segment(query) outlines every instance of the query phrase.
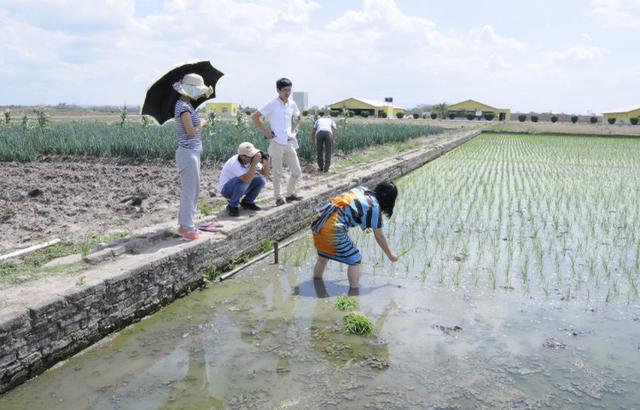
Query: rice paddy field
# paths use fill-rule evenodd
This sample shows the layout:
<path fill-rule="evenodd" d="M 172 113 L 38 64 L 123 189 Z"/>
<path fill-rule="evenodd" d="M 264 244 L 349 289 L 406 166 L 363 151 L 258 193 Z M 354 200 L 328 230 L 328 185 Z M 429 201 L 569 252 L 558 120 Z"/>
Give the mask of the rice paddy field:
<path fill-rule="evenodd" d="M 372 334 L 365 336 L 348 335 L 342 330 L 345 313 L 333 307 L 339 296 L 349 293 L 345 267 L 330 262 L 323 282 L 311 280 L 315 256 L 310 235 L 283 250 L 280 266 L 264 260 L 228 280 L 191 295 L 0 397 L 0 408 L 65 409 L 69 407 L 95 409 L 244 408 L 636 408 L 640 400 L 640 312 L 638 293 L 640 266 L 640 139 L 624 138 L 574 137 L 483 134 L 398 181 L 400 193 L 393 217 L 384 224 L 390 247 L 404 256 L 394 265 L 384 258 L 371 234 L 351 232 L 363 254 L 361 288 L 355 296 L 357 309 L 373 321 Z"/>
<path fill-rule="evenodd" d="M 484 134 L 446 156 L 446 161 L 437 161 L 401 181 L 402 202 L 397 223 L 390 224 L 389 229 L 398 247 L 412 250 L 402 264 L 406 272 L 420 272 L 421 280 L 465 286 L 511 289 L 521 293 L 548 297 L 558 293 L 567 300 L 579 299 L 589 304 L 607 303 L 615 299 L 631 304 L 637 299 L 640 276 L 640 139 L 614 139 L 594 137 L 524 136 L 505 137 L 498 134 Z"/>
<path fill-rule="evenodd" d="M 172 121 L 162 126 L 154 126 L 131 122 L 124 125 L 94 121 L 96 122 L 52 122 L 43 127 L 37 126 L 22 127 L 17 125 L 7 126 L 0 126 L 0 161 L 33 161 L 39 156 L 61 155 L 67 156 L 122 157 L 145 158 L 174 158 L 177 141 L 175 125 Z M 403 142 L 416 137 L 442 133 L 442 128 L 428 125 L 340 123 L 338 130 L 338 139 L 334 149 L 347 153 L 374 145 Z M 268 143 L 255 127 L 247 122 L 244 116 L 236 123 L 217 121 L 213 127 L 207 126 L 203 131 L 203 160 L 222 161 L 235 154 L 237 147 L 241 142 L 248 141 L 266 151 Z M 311 122 L 307 119 L 300 128 L 300 142 L 299 156 L 312 161 L 315 157 L 315 148 L 311 143 Z"/>

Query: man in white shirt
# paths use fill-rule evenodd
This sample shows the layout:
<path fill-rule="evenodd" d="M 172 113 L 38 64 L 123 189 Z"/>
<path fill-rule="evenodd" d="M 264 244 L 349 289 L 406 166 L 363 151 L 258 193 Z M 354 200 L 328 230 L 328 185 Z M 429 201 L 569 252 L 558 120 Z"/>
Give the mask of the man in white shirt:
<path fill-rule="evenodd" d="M 335 142 L 337 129 L 336 124 L 331 118 L 328 118 L 328 112 L 325 111 L 322 117 L 315 121 L 312 131 L 312 143 L 316 146 L 317 156 L 317 160 L 320 172 L 328 172 L 331 164 L 332 147 Z"/>
<path fill-rule="evenodd" d="M 257 211 L 261 209 L 254 201 L 266 183 L 264 176 L 269 174 L 270 169 L 268 158 L 263 158 L 261 152 L 248 142 L 242 142 L 238 148 L 238 154 L 233 156 L 227 160 L 223 167 L 219 178 L 218 191 L 228 200 L 227 211 L 230 216 L 239 216 L 239 207 L 241 206 L 246 209 Z"/>
<path fill-rule="evenodd" d="M 296 184 L 301 175 L 301 169 L 296 151 L 297 143 L 297 135 L 301 119 L 300 112 L 295 102 L 290 97 L 293 85 L 289 79 L 281 78 L 276 83 L 278 97 L 262 106 L 259 110 L 252 114 L 252 119 L 254 123 L 270 142 L 268 152 L 271 157 L 273 170 L 273 179 L 274 195 L 276 199 L 276 207 L 285 203 L 302 199 L 302 197 L 296 195 Z M 287 197 L 283 198 L 281 192 L 281 180 L 283 172 L 283 159 L 286 163 L 291 173 L 287 188 Z M 271 130 L 267 129 L 261 119 L 262 114 L 269 120 Z M 295 116 L 295 124 L 292 130 L 292 121 Z"/>

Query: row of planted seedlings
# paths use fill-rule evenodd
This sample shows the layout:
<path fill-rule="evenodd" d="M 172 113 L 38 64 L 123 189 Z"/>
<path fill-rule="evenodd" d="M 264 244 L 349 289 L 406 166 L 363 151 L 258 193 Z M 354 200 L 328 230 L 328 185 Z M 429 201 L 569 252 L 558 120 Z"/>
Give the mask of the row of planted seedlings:
<path fill-rule="evenodd" d="M 546 297 L 556 295 L 566 300 L 578 298 L 590 301 L 635 300 L 638 295 L 640 261 L 640 140 L 590 137 L 510 136 L 484 134 L 399 181 L 400 194 L 393 217 L 386 228 L 390 242 L 397 252 L 406 254 L 398 264 L 391 265 L 369 236 L 356 233 L 356 240 L 368 256 L 369 271 L 374 274 L 416 277 L 427 283 L 515 290 Z"/>

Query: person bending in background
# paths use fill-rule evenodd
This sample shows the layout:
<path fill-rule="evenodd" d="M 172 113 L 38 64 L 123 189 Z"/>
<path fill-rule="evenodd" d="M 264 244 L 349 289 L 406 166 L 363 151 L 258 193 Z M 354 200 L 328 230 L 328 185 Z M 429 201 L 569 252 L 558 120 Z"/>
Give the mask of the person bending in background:
<path fill-rule="evenodd" d="M 314 268 L 314 279 L 322 279 L 327 264 L 330 259 L 348 265 L 347 273 L 350 289 L 358 288 L 361 258 L 360 252 L 353 243 L 348 235 L 348 228 L 359 226 L 364 230 L 372 229 L 376 240 L 378 244 L 392 262 L 396 262 L 399 258 L 390 250 L 382 230 L 383 224 L 382 213 L 388 217 L 392 216 L 398 191 L 393 182 L 387 181 L 378 184 L 373 191 L 361 186 L 353 189 L 335 198 L 318 210 L 319 216 L 311 225 L 314 242 L 318 255 L 318 259 Z"/>
<path fill-rule="evenodd" d="M 317 161 L 320 172 L 328 172 L 330 167 L 331 161 L 332 149 L 335 142 L 337 129 L 335 121 L 328 117 L 328 111 L 325 111 L 322 117 L 316 120 L 312 129 L 312 143 L 316 146 L 317 156 Z"/>

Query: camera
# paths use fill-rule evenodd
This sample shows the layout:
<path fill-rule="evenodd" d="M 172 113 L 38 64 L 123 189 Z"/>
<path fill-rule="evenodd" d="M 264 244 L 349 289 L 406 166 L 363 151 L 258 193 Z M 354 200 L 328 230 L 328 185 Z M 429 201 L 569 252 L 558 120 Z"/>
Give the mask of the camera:
<path fill-rule="evenodd" d="M 268 160 L 270 157 L 268 153 L 263 151 L 259 151 L 259 152 L 261 155 L 262 159 L 264 159 Z"/>

